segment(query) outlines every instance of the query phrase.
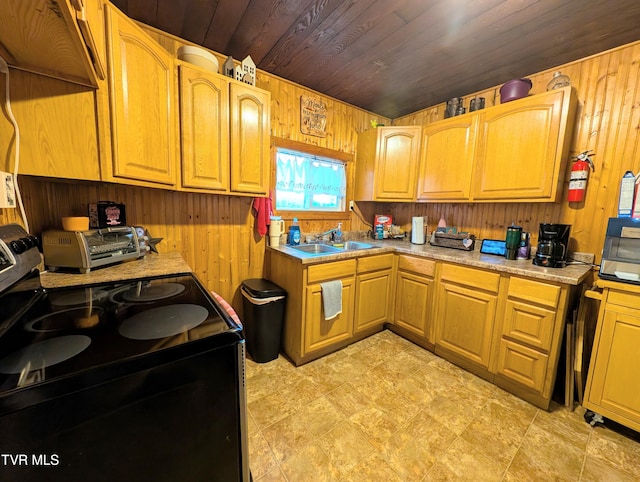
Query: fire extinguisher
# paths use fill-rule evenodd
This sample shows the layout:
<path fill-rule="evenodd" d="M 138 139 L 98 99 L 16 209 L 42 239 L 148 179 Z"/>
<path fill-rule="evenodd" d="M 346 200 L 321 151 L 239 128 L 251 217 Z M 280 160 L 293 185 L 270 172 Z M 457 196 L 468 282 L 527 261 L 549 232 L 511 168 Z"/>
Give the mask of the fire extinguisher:
<path fill-rule="evenodd" d="M 568 198 L 568 202 L 580 202 L 584 200 L 589 172 L 591 170 L 595 171 L 595 169 L 591 156 L 596 155 L 591 151 L 585 151 L 574 157 L 575 161 L 572 165 L 569 185 Z"/>

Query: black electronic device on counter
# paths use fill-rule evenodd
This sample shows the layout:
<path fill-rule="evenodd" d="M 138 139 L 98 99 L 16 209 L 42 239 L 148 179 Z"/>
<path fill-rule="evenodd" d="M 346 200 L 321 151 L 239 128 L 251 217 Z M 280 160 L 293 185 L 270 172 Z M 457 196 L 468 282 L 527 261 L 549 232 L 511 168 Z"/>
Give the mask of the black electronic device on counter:
<path fill-rule="evenodd" d="M 484 239 L 481 244 L 480 252 L 483 254 L 488 254 L 500 256 L 505 256 L 506 252 L 506 241 L 502 240 Z"/>
<path fill-rule="evenodd" d="M 567 256 L 571 225 L 547 223 L 540 223 L 538 245 L 535 257 L 533 259 L 533 264 L 538 266 L 554 268 L 561 268 L 566 266 Z"/>
<path fill-rule="evenodd" d="M 124 204 L 118 203 L 111 201 L 99 201 L 97 202 L 88 204 L 88 214 L 90 222 L 90 228 L 95 229 L 99 229 L 122 226 L 126 226 L 126 209 Z"/>

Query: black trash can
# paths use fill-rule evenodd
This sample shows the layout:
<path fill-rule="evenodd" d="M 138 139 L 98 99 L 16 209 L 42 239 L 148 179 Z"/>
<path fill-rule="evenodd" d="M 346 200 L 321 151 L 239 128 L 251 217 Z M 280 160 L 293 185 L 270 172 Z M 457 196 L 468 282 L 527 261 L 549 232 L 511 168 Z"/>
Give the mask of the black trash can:
<path fill-rule="evenodd" d="M 243 281 L 241 289 L 243 297 L 243 309 L 244 315 L 243 322 L 247 348 L 250 356 L 255 362 L 264 363 L 276 359 L 280 351 L 282 328 L 284 319 L 286 296 L 286 291 L 277 285 L 265 279 L 250 279 Z"/>

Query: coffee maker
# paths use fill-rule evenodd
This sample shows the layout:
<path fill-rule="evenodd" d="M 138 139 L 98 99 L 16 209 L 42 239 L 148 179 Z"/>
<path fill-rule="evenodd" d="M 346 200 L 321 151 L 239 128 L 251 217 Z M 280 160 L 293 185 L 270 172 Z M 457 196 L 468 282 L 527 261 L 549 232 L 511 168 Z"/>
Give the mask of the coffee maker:
<path fill-rule="evenodd" d="M 533 264 L 539 266 L 557 268 L 561 268 L 566 265 L 568 245 L 571 225 L 546 223 L 540 223 L 537 252 L 533 260 Z"/>

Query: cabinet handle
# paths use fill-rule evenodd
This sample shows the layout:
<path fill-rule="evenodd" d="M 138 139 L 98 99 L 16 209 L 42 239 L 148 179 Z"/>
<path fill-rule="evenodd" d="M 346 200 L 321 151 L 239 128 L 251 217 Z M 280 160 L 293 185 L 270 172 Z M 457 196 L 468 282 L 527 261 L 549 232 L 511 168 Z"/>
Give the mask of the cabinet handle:
<path fill-rule="evenodd" d="M 584 294 L 585 297 L 588 298 L 600 301 L 602 301 L 602 293 L 598 291 L 592 290 L 586 290 Z"/>

